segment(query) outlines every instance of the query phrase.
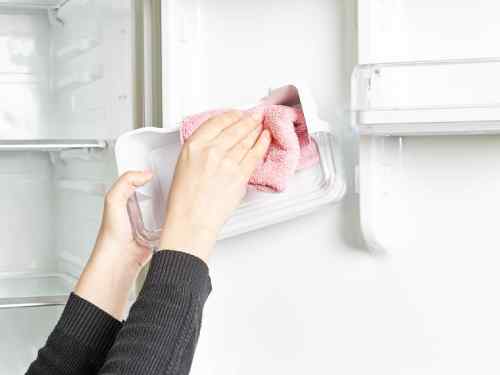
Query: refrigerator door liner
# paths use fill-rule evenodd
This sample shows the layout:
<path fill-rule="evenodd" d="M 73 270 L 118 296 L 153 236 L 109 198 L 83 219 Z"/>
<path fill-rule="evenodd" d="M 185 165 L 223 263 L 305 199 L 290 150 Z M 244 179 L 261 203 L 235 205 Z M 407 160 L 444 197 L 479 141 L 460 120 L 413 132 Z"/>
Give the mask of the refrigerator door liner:
<path fill-rule="evenodd" d="M 337 202 L 342 199 L 345 189 L 338 143 L 335 137 L 327 130 L 328 126 L 317 115 L 311 98 L 305 89 L 298 89 L 294 86 L 289 85 L 273 91 L 261 101 L 268 103 L 291 105 L 301 104 L 305 115 L 307 127 L 318 148 L 320 155 L 320 164 L 297 173 L 293 177 L 287 190 L 282 193 L 274 193 L 249 191 L 242 204 L 224 226 L 220 238 L 229 237 L 286 220 L 306 213 L 329 202 Z M 129 203 L 129 213 L 137 239 L 147 246 L 157 247 L 165 212 L 167 195 L 171 184 L 175 165 L 180 149 L 179 133 L 157 128 L 144 128 L 127 133 L 118 139 L 115 149 L 119 174 L 131 170 L 151 169 L 155 176 L 151 182 L 139 189 Z"/>

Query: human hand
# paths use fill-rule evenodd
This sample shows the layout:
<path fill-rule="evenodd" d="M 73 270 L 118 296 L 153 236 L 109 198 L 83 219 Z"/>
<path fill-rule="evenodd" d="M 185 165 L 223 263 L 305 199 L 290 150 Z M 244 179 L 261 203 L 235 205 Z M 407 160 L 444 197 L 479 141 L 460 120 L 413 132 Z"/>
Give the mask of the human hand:
<path fill-rule="evenodd" d="M 206 262 L 214 246 L 218 234 L 223 224 L 240 203 L 246 192 L 247 184 L 252 174 L 265 155 L 271 140 L 269 130 L 262 131 L 262 116 L 257 114 L 251 116 L 238 111 L 232 111 L 212 118 L 199 127 L 185 143 L 180 153 L 168 199 L 166 217 L 160 241 L 160 248 L 189 252 Z"/>
<path fill-rule="evenodd" d="M 141 268 L 145 265 L 151 256 L 151 250 L 138 244 L 134 239 L 127 211 L 127 202 L 134 192 L 136 188 L 145 184 L 152 178 L 151 172 L 127 172 L 118 179 L 106 195 L 101 225 L 92 254 L 79 280 L 75 289 L 76 294 L 92 303 L 121 321 L 126 308 L 128 293 Z"/>

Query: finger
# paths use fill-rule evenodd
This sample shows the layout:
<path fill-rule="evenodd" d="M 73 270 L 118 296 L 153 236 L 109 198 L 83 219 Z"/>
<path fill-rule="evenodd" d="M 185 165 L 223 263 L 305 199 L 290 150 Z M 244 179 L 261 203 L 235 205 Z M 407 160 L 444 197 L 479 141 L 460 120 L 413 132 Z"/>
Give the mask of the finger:
<path fill-rule="evenodd" d="M 239 143 L 249 135 L 252 131 L 261 126 L 262 122 L 262 114 L 253 114 L 252 115 L 248 115 L 239 121 L 228 127 L 217 136 L 214 141 L 221 150 L 226 151 L 231 149 Z"/>
<path fill-rule="evenodd" d="M 244 159 L 247 154 L 254 146 L 257 140 L 262 132 L 262 125 L 255 128 L 244 138 L 230 150 L 227 155 L 229 158 L 239 163 Z"/>
<path fill-rule="evenodd" d="M 108 202 L 113 203 L 126 203 L 127 201 L 132 195 L 137 188 L 144 185 L 151 180 L 153 176 L 152 172 L 148 171 L 129 171 L 122 175 L 115 183 L 107 195 Z"/>
<path fill-rule="evenodd" d="M 271 136 L 269 130 L 265 129 L 260 135 L 257 141 L 254 146 L 246 155 L 242 161 L 241 164 L 245 177 L 249 178 L 264 157 L 269 147 L 271 140 Z"/>
<path fill-rule="evenodd" d="M 203 123 L 193 134 L 190 138 L 191 140 L 204 141 L 209 141 L 215 138 L 225 129 L 235 123 L 239 121 L 243 116 L 243 112 L 239 111 L 233 110 L 224 113 L 213 117 Z"/>

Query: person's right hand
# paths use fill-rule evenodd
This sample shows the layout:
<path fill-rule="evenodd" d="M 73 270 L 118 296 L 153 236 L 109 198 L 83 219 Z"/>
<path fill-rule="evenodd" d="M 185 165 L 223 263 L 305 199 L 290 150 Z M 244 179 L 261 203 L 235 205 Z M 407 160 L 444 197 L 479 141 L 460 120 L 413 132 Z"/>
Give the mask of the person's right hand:
<path fill-rule="evenodd" d="M 247 184 L 252 174 L 265 155 L 270 143 L 271 137 L 268 130 L 262 130 L 262 118 L 258 115 L 250 115 L 237 111 L 231 111 L 215 117 L 202 124 L 185 143 L 180 153 L 168 199 L 166 217 L 160 241 L 160 248 L 188 252 L 200 258 L 206 262 L 213 248 L 220 229 L 229 216 L 239 205 L 246 192 Z"/>

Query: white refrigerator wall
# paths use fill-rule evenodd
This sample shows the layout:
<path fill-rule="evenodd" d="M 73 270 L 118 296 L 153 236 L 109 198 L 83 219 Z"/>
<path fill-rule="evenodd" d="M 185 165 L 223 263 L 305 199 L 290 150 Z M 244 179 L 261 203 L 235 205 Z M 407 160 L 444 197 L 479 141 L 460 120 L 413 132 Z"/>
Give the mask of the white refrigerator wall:
<path fill-rule="evenodd" d="M 499 208 L 498 137 L 390 138 L 369 171 L 377 178 L 372 193 L 375 234 L 387 251 L 382 254 L 370 253 L 363 244 L 353 170 L 357 161 L 355 140 L 344 132 L 344 153 L 350 189 L 344 202 L 338 207 L 328 206 L 311 215 L 219 243 L 210 268 L 214 289 L 206 306 L 204 324 L 193 368 L 193 374 L 314 373 L 377 374 L 497 373 L 500 369 L 497 360 L 498 317 L 500 306 L 496 298 L 500 281 L 497 270 L 499 259 L 495 220 Z M 368 1 L 359 1 L 357 23 L 355 2 L 346 1 L 273 3 L 279 10 L 279 20 L 312 34 L 306 49 L 310 60 L 303 55 L 290 63 L 310 84 L 319 101 L 321 114 L 337 128 L 347 127 L 338 114 L 348 107 L 348 73 L 356 62 L 355 53 L 345 53 L 356 44 L 356 22 L 359 27 L 359 62 L 399 61 L 500 56 L 496 40 L 498 5 L 493 0 L 477 3 L 449 1 Z M 250 4 L 220 1 L 208 5 L 207 20 L 217 11 L 221 20 L 227 6 L 230 20 L 224 23 L 233 32 L 220 34 L 216 42 L 232 47 L 239 37 L 231 20 L 246 16 L 248 20 L 268 8 L 268 2 L 255 1 Z M 258 16 L 258 28 L 267 41 L 271 20 Z M 361 158 L 370 161 L 369 139 L 363 139 Z M 327 47 L 319 43 L 325 35 L 334 35 Z M 304 46 L 304 42 L 289 28 L 291 39 Z M 216 82 L 222 74 L 215 68 L 210 80 Z M 244 34 L 240 40 L 244 51 L 249 41 Z M 277 67 L 260 61 L 268 69 L 264 76 Z M 405 151 L 404 157 L 400 152 L 400 142 Z"/>

